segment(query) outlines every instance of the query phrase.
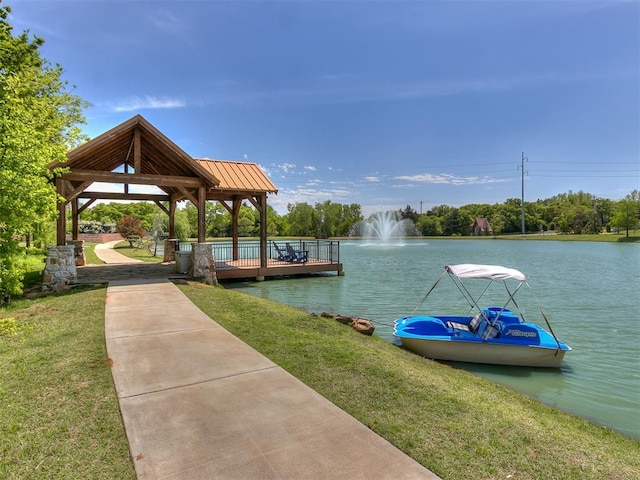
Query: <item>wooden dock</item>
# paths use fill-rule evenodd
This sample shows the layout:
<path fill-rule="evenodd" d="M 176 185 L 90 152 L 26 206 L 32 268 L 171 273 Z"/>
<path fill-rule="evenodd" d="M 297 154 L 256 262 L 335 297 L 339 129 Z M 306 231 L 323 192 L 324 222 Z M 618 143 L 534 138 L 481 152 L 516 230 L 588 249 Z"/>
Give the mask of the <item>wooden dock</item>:
<path fill-rule="evenodd" d="M 260 268 L 258 258 L 252 266 L 243 260 L 241 265 L 233 265 L 239 262 L 217 262 L 216 270 L 218 281 L 247 279 L 262 280 L 271 277 L 320 274 L 327 272 L 334 272 L 338 275 L 343 275 L 342 264 L 313 261 L 305 263 L 289 263 L 269 260 L 267 268 Z M 77 268 L 77 280 L 73 283 L 84 284 L 93 284 L 106 283 L 110 281 L 138 279 L 142 278 L 149 279 L 157 278 L 186 279 L 190 278 L 189 274 L 181 274 L 176 272 L 175 263 L 165 263 L 115 264 L 86 265 Z"/>
<path fill-rule="evenodd" d="M 212 243 L 217 279 L 221 281 L 230 280 L 252 279 L 259 281 L 274 277 L 301 276 L 328 273 L 334 273 L 341 277 L 344 273 L 342 264 L 339 260 L 339 243 L 335 241 L 314 240 L 292 242 L 299 251 L 305 252 L 306 261 L 298 261 L 286 260 L 271 246 L 265 268 L 261 266 L 259 255 L 259 245 L 254 242 L 242 242 L 239 252 L 241 258 L 232 261 L 232 244 L 223 242 Z M 77 283 L 84 284 L 106 283 L 110 281 L 143 278 L 190 278 L 189 269 L 180 270 L 174 261 L 162 263 L 147 263 L 88 265 L 77 268 Z M 180 253 L 191 251 L 191 245 L 181 245 Z"/>
<path fill-rule="evenodd" d="M 252 260 L 244 259 L 240 261 L 216 261 L 216 273 L 218 280 L 243 279 L 252 279 L 263 280 L 269 277 L 294 276 L 309 275 L 323 273 L 335 273 L 339 276 L 344 275 L 342 263 L 336 262 L 329 262 L 311 259 L 304 263 L 280 261 L 279 260 L 269 259 L 266 267 L 260 267 L 260 259 L 254 259 Z"/>
<path fill-rule="evenodd" d="M 261 249 L 260 242 L 252 241 L 244 241 L 235 246 L 230 242 L 210 242 L 218 280 L 243 279 L 250 279 L 263 280 L 269 277 L 297 276 L 336 272 L 339 276 L 344 275 L 343 266 L 340 260 L 340 246 L 339 241 L 317 239 L 313 240 L 294 239 L 282 240 L 269 240 L 266 251 L 266 266 L 261 266 Z M 180 242 L 176 255 L 191 251 L 191 244 Z"/>

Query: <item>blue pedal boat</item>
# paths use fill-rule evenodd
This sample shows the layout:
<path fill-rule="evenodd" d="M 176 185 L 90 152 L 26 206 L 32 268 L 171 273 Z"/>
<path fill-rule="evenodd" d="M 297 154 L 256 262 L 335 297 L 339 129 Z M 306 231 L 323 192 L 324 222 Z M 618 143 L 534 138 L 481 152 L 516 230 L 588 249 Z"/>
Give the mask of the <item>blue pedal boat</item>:
<path fill-rule="evenodd" d="M 523 285 L 531 289 L 524 274 L 515 269 L 492 265 L 461 264 L 446 266 L 444 271 L 413 312 L 417 311 L 444 278 L 449 276 L 468 303 L 467 313 L 463 315 L 436 315 L 432 316 L 414 315 L 400 318 L 394 321 L 394 336 L 400 339 L 404 348 L 427 358 L 451 361 L 535 367 L 560 367 L 565 354 L 572 349 L 556 337 L 535 294 L 531 292 L 548 330 L 525 320 L 514 297 Z M 503 305 L 496 306 L 480 306 L 479 302 L 493 284 L 503 284 L 507 298 Z M 479 295 L 472 295 L 464 280 L 483 280 L 488 282 Z M 515 308 L 515 312 L 506 307 Z"/>

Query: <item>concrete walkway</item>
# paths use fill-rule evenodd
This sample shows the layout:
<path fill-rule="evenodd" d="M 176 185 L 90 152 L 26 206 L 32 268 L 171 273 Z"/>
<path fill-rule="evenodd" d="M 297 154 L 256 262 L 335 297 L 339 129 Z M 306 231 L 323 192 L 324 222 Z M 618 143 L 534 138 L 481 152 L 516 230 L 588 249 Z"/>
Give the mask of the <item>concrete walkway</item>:
<path fill-rule="evenodd" d="M 145 479 L 438 479 L 434 474 L 410 458 L 356 420 L 231 334 L 204 314 L 169 279 L 110 281 L 107 293 L 105 316 L 105 332 L 108 355 L 112 362 L 112 372 L 137 477 Z"/>
<path fill-rule="evenodd" d="M 108 264 L 133 264 L 146 263 L 141 260 L 130 258 L 117 252 L 114 248 L 114 246 L 123 240 L 115 240 L 117 241 L 108 242 L 96 245 L 94 249 L 95 254 L 104 262 Z"/>

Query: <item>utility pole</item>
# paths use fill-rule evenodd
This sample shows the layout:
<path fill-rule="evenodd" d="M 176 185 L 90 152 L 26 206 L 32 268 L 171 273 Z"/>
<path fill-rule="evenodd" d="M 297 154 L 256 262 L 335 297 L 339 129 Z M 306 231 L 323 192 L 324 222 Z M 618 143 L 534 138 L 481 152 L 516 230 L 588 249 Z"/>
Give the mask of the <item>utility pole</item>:
<path fill-rule="evenodd" d="M 422 213 L 423 201 L 420 201 L 420 213 L 422 216 L 423 211 Z"/>
<path fill-rule="evenodd" d="M 524 189 L 525 183 L 524 176 L 529 173 L 525 171 L 524 166 L 525 161 L 528 161 L 528 158 L 525 157 L 524 152 L 522 152 L 521 165 L 519 168 L 521 171 L 521 233 L 525 235 L 525 191 Z"/>

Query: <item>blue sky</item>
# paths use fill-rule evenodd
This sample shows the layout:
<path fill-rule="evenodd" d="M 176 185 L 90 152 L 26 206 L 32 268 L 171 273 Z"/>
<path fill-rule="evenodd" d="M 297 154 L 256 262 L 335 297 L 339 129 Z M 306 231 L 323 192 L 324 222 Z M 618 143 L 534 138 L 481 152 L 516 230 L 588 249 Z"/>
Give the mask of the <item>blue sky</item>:
<path fill-rule="evenodd" d="M 640 187 L 640 1 L 551 1 L 228 1 L 4 0 L 12 9 L 10 20 L 16 33 L 26 30 L 45 39 L 41 55 L 65 68 L 64 78 L 76 86 L 75 93 L 94 105 L 86 111 L 86 133 L 93 137 L 140 113 L 191 156 L 252 161 L 261 165 L 279 188 L 279 193 L 268 202 L 283 214 L 288 203 L 331 201 L 344 204 L 359 203 L 365 213 L 410 206 L 419 212 L 440 204 L 498 203 L 521 196 L 521 155 L 525 153 L 525 199 L 529 201 L 578 190 L 616 200 Z"/>

